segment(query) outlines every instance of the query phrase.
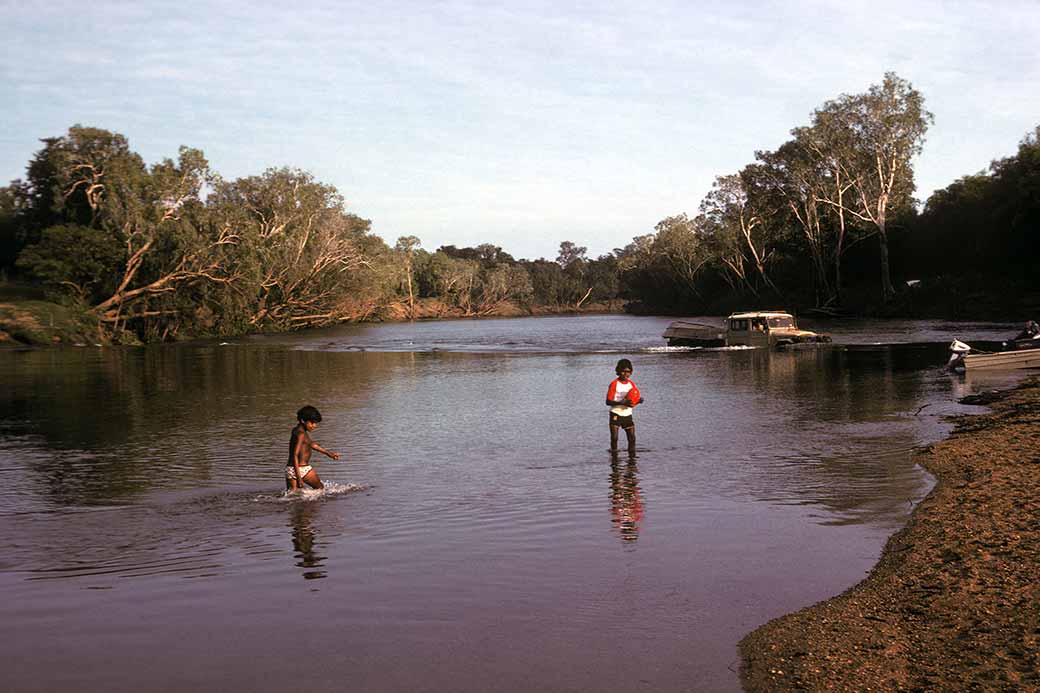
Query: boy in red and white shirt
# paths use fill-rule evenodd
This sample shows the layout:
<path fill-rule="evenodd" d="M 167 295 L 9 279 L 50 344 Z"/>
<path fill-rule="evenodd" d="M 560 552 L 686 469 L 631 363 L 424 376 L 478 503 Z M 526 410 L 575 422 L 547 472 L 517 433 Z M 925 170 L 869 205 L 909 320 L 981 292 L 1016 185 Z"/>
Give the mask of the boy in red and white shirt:
<path fill-rule="evenodd" d="M 606 404 L 611 407 L 609 420 L 611 443 L 611 451 L 617 451 L 619 428 L 623 428 L 626 434 L 629 454 L 635 453 L 635 427 L 632 415 L 633 408 L 643 401 L 637 386 L 630 378 L 633 368 L 629 359 L 620 359 L 617 364 L 615 370 L 618 377 L 609 386 L 606 398 Z"/>

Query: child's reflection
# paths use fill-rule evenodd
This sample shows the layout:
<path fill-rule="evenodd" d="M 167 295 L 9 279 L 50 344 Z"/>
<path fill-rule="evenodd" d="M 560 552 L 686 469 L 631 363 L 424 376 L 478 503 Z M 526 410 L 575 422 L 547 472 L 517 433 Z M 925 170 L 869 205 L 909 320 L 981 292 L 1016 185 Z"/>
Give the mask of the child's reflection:
<path fill-rule="evenodd" d="M 304 579 L 319 579 L 327 577 L 327 573 L 321 569 L 323 562 L 327 557 L 319 555 L 314 551 L 316 534 L 313 528 L 313 516 L 319 504 L 303 501 L 293 502 L 290 516 L 292 532 L 292 541 L 295 552 L 294 557 L 299 559 L 295 566 L 305 569 L 302 575 Z"/>
<path fill-rule="evenodd" d="M 610 481 L 611 491 L 611 506 L 612 522 L 616 527 L 624 541 L 634 541 L 638 539 L 640 524 L 644 511 L 644 507 L 638 482 L 636 457 L 628 456 L 626 463 L 622 464 L 617 453 L 612 453 Z"/>

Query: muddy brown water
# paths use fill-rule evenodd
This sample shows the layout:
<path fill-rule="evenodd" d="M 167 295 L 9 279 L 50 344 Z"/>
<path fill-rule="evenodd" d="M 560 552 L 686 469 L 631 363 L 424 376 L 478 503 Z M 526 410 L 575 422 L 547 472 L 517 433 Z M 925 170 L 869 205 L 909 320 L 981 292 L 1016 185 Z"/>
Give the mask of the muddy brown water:
<path fill-rule="evenodd" d="M 585 316 L 342 327 L 291 335 L 131 349 L 74 349 L 0 352 L 0 622 L 7 662 L 0 675 L 3 690 L 218 690 L 511 691 L 739 690 L 737 640 L 766 620 L 836 594 L 860 579 L 933 482 L 909 461 L 912 449 L 946 434 L 945 416 L 970 410 L 956 399 L 1016 381 L 1016 373 L 969 379 L 947 373 L 936 350 L 837 349 L 776 353 L 754 350 L 678 350 L 663 348 L 664 317 Z M 308 402 L 325 415 L 315 440 L 343 455 L 338 462 L 315 456 L 328 490 L 286 498 L 281 475 L 294 412 Z M 816 325 L 842 343 L 999 339 L 1015 325 L 879 322 Z M 609 454 L 604 396 L 617 358 L 630 357 L 646 403 L 636 409 L 637 456 Z"/>

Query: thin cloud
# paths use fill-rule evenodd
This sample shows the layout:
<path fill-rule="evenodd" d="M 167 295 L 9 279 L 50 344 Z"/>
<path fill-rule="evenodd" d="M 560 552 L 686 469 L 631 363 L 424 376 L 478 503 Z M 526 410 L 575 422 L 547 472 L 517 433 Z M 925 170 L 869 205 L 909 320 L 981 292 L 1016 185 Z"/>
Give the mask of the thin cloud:
<path fill-rule="evenodd" d="M 592 255 L 625 245 L 667 215 L 694 211 L 716 176 L 735 172 L 753 159 L 754 150 L 776 148 L 826 100 L 865 89 L 893 69 L 921 90 L 937 119 L 916 169 L 920 196 L 1011 152 L 1040 114 L 1039 6 L 1032 2 L 919 3 L 761 2 L 720 6 L 713 3 L 655 3 L 649 8 L 629 4 L 529 2 L 496 7 L 476 2 L 230 2 L 101 2 L 1 3 L 9 31 L 0 54 L 0 99 L 6 132 L 0 139 L 0 177 L 19 177 L 42 137 L 58 135 L 75 122 L 121 131 L 148 161 L 174 155 L 181 144 L 203 148 L 215 169 L 231 179 L 281 165 L 299 166 L 339 188 L 354 212 L 373 220 L 377 232 L 392 240 L 403 231 L 422 237 L 425 247 L 489 241 L 518 256 L 552 255 L 563 237 L 589 247 Z"/>

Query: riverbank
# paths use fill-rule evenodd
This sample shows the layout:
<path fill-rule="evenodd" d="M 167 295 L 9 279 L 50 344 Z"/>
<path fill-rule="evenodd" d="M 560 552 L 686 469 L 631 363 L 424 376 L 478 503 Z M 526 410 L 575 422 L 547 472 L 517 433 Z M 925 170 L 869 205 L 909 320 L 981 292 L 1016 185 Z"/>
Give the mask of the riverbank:
<path fill-rule="evenodd" d="M 752 691 L 795 690 L 991 690 L 1040 691 L 1040 584 L 1035 577 L 1040 560 L 1040 377 L 1034 377 L 1018 388 L 978 400 L 992 411 L 959 419 L 952 435 L 918 454 L 917 461 L 939 479 L 935 488 L 917 508 L 907 526 L 889 540 L 878 563 L 867 579 L 835 598 L 770 622 L 745 637 L 739 646 L 744 660 L 742 675 L 745 688 Z"/>
<path fill-rule="evenodd" d="M 97 317 L 87 309 L 72 307 L 35 298 L 0 292 L 0 347 L 26 347 L 107 345 L 113 343 L 113 339 L 99 328 Z M 603 303 L 586 303 L 579 306 L 546 306 L 540 305 L 521 307 L 508 302 L 503 302 L 479 314 L 469 313 L 435 299 L 422 299 L 410 307 L 400 302 L 392 303 L 377 311 L 345 317 L 341 322 L 405 322 L 411 320 L 451 320 L 485 318 L 620 313 L 625 311 L 622 301 Z M 120 344 L 139 344 L 135 335 L 125 332 L 120 335 Z M 202 335 L 181 335 L 181 339 L 209 338 L 219 335 L 206 334 Z"/>
<path fill-rule="evenodd" d="M 0 300 L 0 346 L 25 346 L 92 345 L 101 341 L 96 318 L 81 310 L 41 300 Z"/>

